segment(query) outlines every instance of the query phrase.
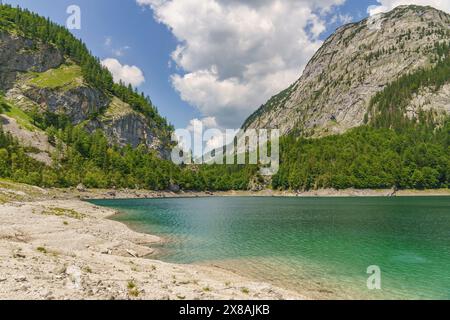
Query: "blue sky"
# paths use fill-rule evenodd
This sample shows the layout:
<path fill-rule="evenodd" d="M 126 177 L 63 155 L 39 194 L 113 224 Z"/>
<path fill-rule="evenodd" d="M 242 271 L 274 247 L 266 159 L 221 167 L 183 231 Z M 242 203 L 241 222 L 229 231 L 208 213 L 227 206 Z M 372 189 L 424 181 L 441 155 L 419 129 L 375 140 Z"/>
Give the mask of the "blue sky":
<path fill-rule="evenodd" d="M 137 0 L 3 0 L 10 4 L 27 8 L 64 25 L 68 16 L 66 10 L 69 5 L 78 5 L 82 11 L 81 30 L 73 30 L 74 35 L 82 39 L 94 54 L 103 60 L 109 58 L 117 59 L 121 65 L 135 66 L 144 72 L 145 80 L 138 88 L 150 96 L 162 115 L 178 128 L 188 127 L 195 118 L 209 126 L 236 127 L 261 104 L 269 97 L 285 87 L 299 77 L 305 64 L 324 39 L 332 33 L 341 23 L 365 19 L 369 5 L 380 5 L 374 0 L 321 0 L 322 5 L 315 5 L 304 0 L 286 0 L 281 7 L 271 7 L 277 0 L 261 0 L 261 5 L 248 5 L 249 1 L 243 1 L 240 8 L 230 7 L 230 0 L 175 0 L 169 1 Z M 286 24 L 292 31 L 287 32 L 276 15 L 272 16 L 268 8 L 287 10 L 299 16 L 286 17 Z M 247 10 L 256 21 L 268 21 L 270 28 L 265 24 L 255 26 L 251 18 L 228 24 L 226 19 L 231 20 Z M 402 0 L 382 0 L 382 4 L 388 9 Z M 240 32 L 240 24 L 248 23 L 248 29 L 256 28 L 253 33 Z M 273 43 L 264 41 L 265 30 L 274 36 Z M 270 49 L 260 51 L 259 44 Z M 293 48 L 291 43 L 298 41 L 299 45 Z M 337 5 L 327 9 L 328 3 Z M 250 50 L 239 45 L 252 46 Z M 283 56 L 278 52 L 291 52 Z M 173 55 L 178 46 L 180 50 Z"/>

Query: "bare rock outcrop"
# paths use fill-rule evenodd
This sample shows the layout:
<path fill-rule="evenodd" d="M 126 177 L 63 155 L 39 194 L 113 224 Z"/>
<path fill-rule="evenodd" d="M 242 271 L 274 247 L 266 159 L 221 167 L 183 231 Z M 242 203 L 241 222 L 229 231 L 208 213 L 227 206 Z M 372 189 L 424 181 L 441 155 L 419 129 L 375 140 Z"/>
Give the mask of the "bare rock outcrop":
<path fill-rule="evenodd" d="M 450 42 L 450 15 L 431 7 L 413 6 L 401 6 L 390 12 L 374 16 L 357 23 L 349 24 L 341 27 L 333 35 L 329 37 L 307 65 L 300 79 L 287 89 L 274 97 L 247 119 L 243 128 L 279 128 L 283 134 L 295 131 L 307 136 L 318 137 L 333 134 L 340 134 L 351 128 L 362 125 L 372 97 L 384 89 L 387 85 L 401 76 L 422 68 L 429 67 L 435 63 L 435 43 Z M 430 93 L 424 93 L 424 102 L 412 102 L 412 110 L 417 103 L 436 109 L 440 112 L 449 112 L 448 103 L 440 100 L 446 100 L 448 87 L 444 87 L 437 97 L 431 97 Z"/>
<path fill-rule="evenodd" d="M 70 119 L 73 124 L 78 124 L 86 120 L 92 115 L 99 113 L 103 109 L 107 107 L 110 101 L 108 97 L 100 91 L 88 86 L 84 85 L 66 90 L 62 90 L 47 88 L 30 87 L 22 93 L 28 98 L 38 104 L 40 108 L 53 113 L 64 114 Z"/>
<path fill-rule="evenodd" d="M 63 54 L 52 45 L 14 35 L 10 33 L 0 31 L 0 90 L 6 91 L 11 88 L 16 80 L 18 73 L 31 71 L 36 72 L 44 72 L 52 68 L 56 68 L 62 64 L 64 60 Z"/>
<path fill-rule="evenodd" d="M 74 125 L 79 125 L 91 133 L 97 130 L 102 130 L 110 143 L 122 146 L 130 145 L 136 147 L 142 144 L 151 149 L 156 150 L 164 159 L 169 157 L 170 135 L 166 132 L 162 132 L 152 118 L 148 117 L 109 93 L 87 84 L 83 77 L 81 69 L 73 61 L 63 56 L 53 45 L 41 43 L 37 40 L 30 40 L 21 36 L 6 32 L 0 32 L 0 90 L 4 92 L 8 102 L 29 113 L 37 111 L 43 113 L 49 113 L 57 115 L 64 115 Z M 69 71 L 76 70 L 70 82 L 66 83 L 57 78 Z M 36 80 L 43 75 L 46 81 L 42 83 Z M 31 136 L 31 131 L 29 135 L 23 134 L 18 138 Z M 32 141 L 21 141 L 25 144 L 32 144 Z M 57 84 L 61 81 L 62 85 Z"/>

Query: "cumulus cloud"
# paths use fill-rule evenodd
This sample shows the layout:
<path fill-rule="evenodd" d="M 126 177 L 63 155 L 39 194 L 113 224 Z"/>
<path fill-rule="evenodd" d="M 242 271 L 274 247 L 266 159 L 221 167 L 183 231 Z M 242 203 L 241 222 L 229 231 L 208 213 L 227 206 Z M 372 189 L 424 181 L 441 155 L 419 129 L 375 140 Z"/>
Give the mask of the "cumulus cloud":
<path fill-rule="evenodd" d="M 108 58 L 101 61 L 101 64 L 107 68 L 112 73 L 114 81 L 117 83 L 121 81 L 126 85 L 130 84 L 135 87 L 137 87 L 146 81 L 143 72 L 137 66 L 123 65 L 116 59 L 112 58 Z"/>
<path fill-rule="evenodd" d="M 156 20 L 166 25 L 178 40 L 179 44 L 172 54 L 172 59 L 182 72 L 171 77 L 172 84 L 179 93 L 182 99 L 195 106 L 207 117 L 215 117 L 221 127 L 238 128 L 246 117 L 273 95 L 286 88 L 299 77 L 305 65 L 322 43 L 317 37 L 325 30 L 327 24 L 324 15 L 330 14 L 335 6 L 343 4 L 346 0 L 261 0 L 255 1 L 233 0 L 136 0 L 139 5 L 152 7 Z"/>
<path fill-rule="evenodd" d="M 378 0 L 379 5 L 369 6 L 368 11 L 369 14 L 372 15 L 380 13 L 389 11 L 400 5 L 421 5 L 426 6 L 428 5 L 433 7 L 450 13 L 450 0 Z"/>
<path fill-rule="evenodd" d="M 186 128 L 180 132 L 175 132 L 179 147 L 186 152 L 190 150 L 194 155 L 195 157 L 199 157 L 203 155 L 203 151 L 208 149 L 212 150 L 223 145 L 224 141 L 222 141 L 223 133 L 219 128 L 215 118 L 213 117 L 205 117 L 201 119 L 196 118 L 191 120 Z M 185 135 L 187 131 L 188 136 Z M 183 133 L 180 135 L 177 133 Z"/>
<path fill-rule="evenodd" d="M 200 119 L 196 118 L 191 120 L 189 124 L 186 129 L 191 132 L 194 133 L 202 133 L 203 130 L 213 128 L 217 128 L 217 123 L 215 117 L 206 117 L 202 119 Z"/>
<path fill-rule="evenodd" d="M 192 134 L 192 141 L 191 145 L 193 148 L 193 153 L 195 157 L 199 157 L 210 152 L 219 148 L 225 145 L 227 141 L 231 141 L 237 133 L 237 131 L 231 130 L 226 130 L 220 127 L 217 122 L 215 117 L 205 117 L 201 119 L 196 118 L 191 120 L 189 124 L 186 129 Z"/>

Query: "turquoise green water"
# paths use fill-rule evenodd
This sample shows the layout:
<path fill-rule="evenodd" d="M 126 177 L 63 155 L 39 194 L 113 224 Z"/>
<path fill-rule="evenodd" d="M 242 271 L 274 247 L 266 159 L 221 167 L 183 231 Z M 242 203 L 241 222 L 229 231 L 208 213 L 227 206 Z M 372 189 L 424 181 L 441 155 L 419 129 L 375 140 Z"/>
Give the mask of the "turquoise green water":
<path fill-rule="evenodd" d="M 123 200 L 106 200 L 92 201 L 98 205 L 112 207 L 123 213 L 113 217 L 139 231 L 162 236 L 166 241 L 161 245 L 155 258 L 168 262 L 183 263 L 212 264 L 238 272 L 256 280 L 262 280 L 297 291 L 316 298 L 411 299 L 450 299 L 450 197 L 380 198 L 264 198 L 240 197 L 218 198 Z M 381 290 L 368 290 L 367 285 L 367 268 L 373 264 L 381 268 Z"/>

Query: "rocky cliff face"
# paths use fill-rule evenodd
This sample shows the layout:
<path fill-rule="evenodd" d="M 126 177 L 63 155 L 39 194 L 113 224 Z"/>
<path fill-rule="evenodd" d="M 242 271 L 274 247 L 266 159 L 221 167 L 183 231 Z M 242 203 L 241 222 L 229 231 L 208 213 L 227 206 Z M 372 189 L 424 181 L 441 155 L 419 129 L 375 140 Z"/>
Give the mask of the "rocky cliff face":
<path fill-rule="evenodd" d="M 113 97 L 104 113 L 99 117 L 88 122 L 85 127 L 88 131 L 92 132 L 98 129 L 103 130 L 111 143 L 117 144 L 121 146 L 131 145 L 133 148 L 143 144 L 154 150 L 158 151 L 163 158 L 168 158 L 170 155 L 169 150 L 166 149 L 164 141 L 155 132 L 157 126 L 151 126 L 143 115 L 135 111 L 127 104 L 115 97 Z"/>
<path fill-rule="evenodd" d="M 5 31 L 0 31 L 0 88 L 4 93 L 8 102 L 27 112 L 34 110 L 67 116 L 73 125 L 83 125 L 88 131 L 103 130 L 111 144 L 117 144 L 122 146 L 129 145 L 136 147 L 141 144 L 158 151 L 163 157 L 167 157 L 169 153 L 168 148 L 167 133 L 158 132 L 157 127 L 152 120 L 134 110 L 127 104 L 115 97 L 85 83 L 81 73 L 81 69 L 51 45 L 13 35 Z"/>
<path fill-rule="evenodd" d="M 378 15 L 364 20 L 358 23 L 346 25 L 338 29 L 335 34 L 328 38 L 306 67 L 301 78 L 290 87 L 270 100 L 250 117 L 244 124 L 244 128 L 279 128 L 283 135 L 295 131 L 307 136 L 315 137 L 342 133 L 349 129 L 363 124 L 371 98 L 400 76 L 421 68 L 430 67 L 437 62 L 434 50 L 436 42 L 450 41 L 450 15 L 430 7 L 410 6 L 401 6 L 388 13 Z M 424 88 L 423 94 L 414 98 L 408 110 L 410 114 L 417 112 L 422 108 L 435 109 L 439 112 L 449 113 L 449 103 L 448 86 L 444 86 L 437 94 Z"/>
<path fill-rule="evenodd" d="M 438 117 L 441 117 L 445 115 L 450 114 L 450 83 L 446 83 L 443 87 L 436 91 L 432 88 L 421 88 L 419 94 L 415 95 L 408 105 L 406 109 L 406 116 L 411 119 L 417 119 L 421 111 L 430 111 L 432 110 L 436 112 Z"/>
<path fill-rule="evenodd" d="M 26 39 L 9 33 L 4 31 L 0 31 L 0 89 L 4 91 L 10 89 L 16 81 L 16 76 L 20 73 L 32 71 L 37 72 L 44 72 L 52 68 L 55 68 L 59 66 L 63 63 L 63 56 L 57 49 L 50 45 L 29 39 Z"/>
<path fill-rule="evenodd" d="M 12 89 L 8 90 L 6 95 L 9 100 L 14 102 L 26 111 L 31 111 L 32 107 L 37 107 L 42 111 L 48 111 L 54 113 L 66 115 L 75 126 L 88 119 L 92 115 L 96 114 L 108 106 L 110 99 L 100 91 L 82 84 L 67 90 L 59 88 L 44 88 L 18 82 Z"/>

